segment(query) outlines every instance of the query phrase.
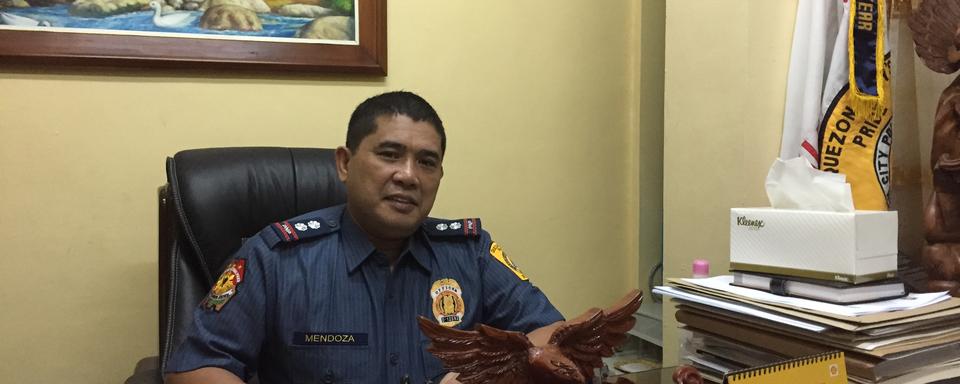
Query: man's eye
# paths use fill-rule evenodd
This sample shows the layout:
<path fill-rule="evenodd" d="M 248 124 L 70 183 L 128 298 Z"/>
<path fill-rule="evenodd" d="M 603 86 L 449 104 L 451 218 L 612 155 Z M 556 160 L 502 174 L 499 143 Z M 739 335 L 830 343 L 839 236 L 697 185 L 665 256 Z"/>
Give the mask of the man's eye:
<path fill-rule="evenodd" d="M 391 160 L 394 160 L 399 159 L 400 156 L 399 153 L 391 151 L 383 151 L 376 153 L 379 157 Z"/>
<path fill-rule="evenodd" d="M 438 162 L 436 160 L 430 159 L 421 159 L 420 162 L 423 166 L 431 168 L 435 168 L 438 166 Z"/>

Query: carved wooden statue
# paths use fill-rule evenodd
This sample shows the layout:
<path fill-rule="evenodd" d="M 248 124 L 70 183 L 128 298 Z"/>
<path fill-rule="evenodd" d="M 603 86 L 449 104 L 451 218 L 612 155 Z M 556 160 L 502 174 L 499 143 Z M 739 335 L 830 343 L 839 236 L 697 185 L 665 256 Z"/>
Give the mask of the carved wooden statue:
<path fill-rule="evenodd" d="M 921 262 L 928 275 L 927 289 L 933 291 L 950 290 L 952 295 L 960 297 L 960 76 L 941 93 L 935 119 L 930 162 L 933 172 L 933 192 L 924 213 L 925 244 L 921 254 Z M 913 33 L 917 53 L 927 67 L 937 72 L 949 74 L 960 69 L 960 3 L 955 0 L 924 0 L 911 18 L 909 25 Z"/>
<path fill-rule="evenodd" d="M 442 326 L 423 317 L 419 317 L 420 329 L 433 341 L 428 350 L 439 358 L 450 371 L 461 373 L 457 378 L 462 384 L 576 384 L 591 383 L 594 376 L 594 369 L 602 366 L 601 357 L 612 356 L 614 349 L 626 340 L 626 332 L 633 327 L 635 320 L 632 315 L 640 306 L 642 299 L 642 291 L 634 290 L 610 308 L 603 310 L 592 308 L 575 319 L 535 330 L 529 334 L 501 330 L 481 324 L 472 331 L 465 331 Z"/>
<path fill-rule="evenodd" d="M 675 384 L 703 384 L 704 381 L 701 374 L 695 367 L 687 365 L 682 365 L 675 370 L 672 376 L 672 380 L 673 380 Z"/>

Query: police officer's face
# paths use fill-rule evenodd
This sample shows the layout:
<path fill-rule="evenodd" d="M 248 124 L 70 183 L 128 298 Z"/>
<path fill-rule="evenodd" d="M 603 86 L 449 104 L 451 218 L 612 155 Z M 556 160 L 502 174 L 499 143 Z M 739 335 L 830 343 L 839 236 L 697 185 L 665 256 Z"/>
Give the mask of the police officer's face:
<path fill-rule="evenodd" d="M 354 153 L 344 147 L 337 148 L 338 174 L 347 187 L 349 213 L 369 235 L 384 239 L 401 239 L 410 236 L 427 216 L 433 205 L 443 173 L 440 136 L 432 125 L 424 121 L 416 122 L 404 115 L 378 117 L 376 131 L 363 139 Z"/>

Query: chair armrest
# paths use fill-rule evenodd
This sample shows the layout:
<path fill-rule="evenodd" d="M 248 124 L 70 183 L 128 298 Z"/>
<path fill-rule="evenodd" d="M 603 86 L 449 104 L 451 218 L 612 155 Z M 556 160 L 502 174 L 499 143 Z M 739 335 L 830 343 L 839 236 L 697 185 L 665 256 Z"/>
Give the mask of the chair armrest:
<path fill-rule="evenodd" d="M 159 356 L 151 356 L 142 359 L 136 363 L 133 375 L 132 375 L 125 380 L 124 384 L 162 384 L 163 382 L 162 374 L 159 367 Z"/>

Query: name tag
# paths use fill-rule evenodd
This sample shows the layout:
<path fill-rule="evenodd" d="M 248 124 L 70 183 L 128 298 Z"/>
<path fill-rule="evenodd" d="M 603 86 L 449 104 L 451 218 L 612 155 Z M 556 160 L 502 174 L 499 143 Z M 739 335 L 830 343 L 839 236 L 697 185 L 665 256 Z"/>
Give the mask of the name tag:
<path fill-rule="evenodd" d="M 295 332 L 294 337 L 293 344 L 303 346 L 329 346 L 333 345 L 340 346 L 368 346 L 368 334 L 364 333 L 335 333 L 313 332 Z"/>

